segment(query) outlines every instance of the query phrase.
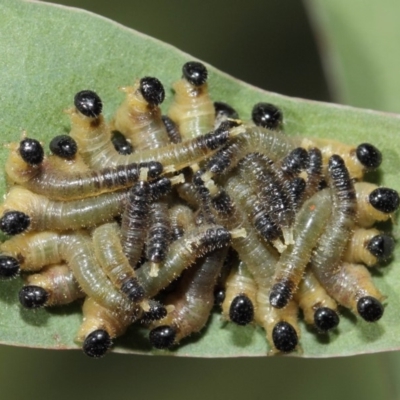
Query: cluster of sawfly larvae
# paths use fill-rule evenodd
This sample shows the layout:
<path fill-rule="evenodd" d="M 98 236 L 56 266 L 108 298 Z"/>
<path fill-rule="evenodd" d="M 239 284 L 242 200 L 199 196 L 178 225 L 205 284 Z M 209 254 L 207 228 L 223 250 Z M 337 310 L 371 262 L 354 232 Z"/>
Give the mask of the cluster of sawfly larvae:
<path fill-rule="evenodd" d="M 164 99 L 164 87 L 155 77 L 143 77 L 131 87 L 121 88 L 127 96 L 109 123 L 102 116 L 102 101 L 94 91 L 84 90 L 75 95 L 73 108 L 67 110 L 71 123 L 70 134 L 53 137 L 49 145 L 51 155 L 46 155 L 41 142 L 23 135 L 19 143 L 10 144 L 5 173 L 9 189 L 0 210 L 0 229 L 11 237 L 0 245 L 0 277 L 9 278 L 22 274 L 26 282 L 18 294 L 21 305 L 29 309 L 58 306 L 78 301 L 82 304 L 82 322 L 75 339 L 89 357 L 102 357 L 112 345 L 113 339 L 124 334 L 130 325 L 137 322 L 149 327 L 149 342 L 157 349 L 171 348 L 206 325 L 213 307 L 221 307 L 223 318 L 241 326 L 254 323 L 264 328 L 271 353 L 300 351 L 299 313 L 320 335 L 336 328 L 340 321 L 338 306 L 345 307 L 368 322 L 378 321 L 384 313 L 384 297 L 374 285 L 368 269 L 390 258 L 395 247 L 392 236 L 373 227 L 376 221 L 390 220 L 400 204 L 397 191 L 362 181 L 364 173 L 379 167 L 382 160 L 381 151 L 367 142 L 354 147 L 333 141 L 284 135 L 282 111 L 272 104 L 259 103 L 254 106 L 250 123 L 241 121 L 233 107 L 221 102 L 212 102 L 208 93 L 206 68 L 199 62 L 188 62 L 183 67 L 183 77 L 174 84 L 175 96 L 167 116 L 161 113 L 160 105 Z"/>

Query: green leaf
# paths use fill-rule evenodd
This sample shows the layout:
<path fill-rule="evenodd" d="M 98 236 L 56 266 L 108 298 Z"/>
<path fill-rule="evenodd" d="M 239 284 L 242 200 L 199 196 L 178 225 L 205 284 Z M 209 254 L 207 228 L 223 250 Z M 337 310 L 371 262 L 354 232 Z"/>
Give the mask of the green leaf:
<path fill-rule="evenodd" d="M 338 102 L 363 107 L 395 112 L 400 112 L 400 77 L 398 73 L 398 68 L 400 61 L 400 53 L 397 48 L 400 40 L 400 30 L 398 22 L 398 18 L 400 11 L 400 3 L 396 0 L 384 0 L 377 2 L 369 0 L 364 1 L 326 0 L 306 0 L 306 4 L 313 23 L 332 91 Z"/>
<path fill-rule="evenodd" d="M 147 75 L 156 76 L 168 87 L 179 77 L 182 64 L 194 58 L 172 47 L 100 17 L 82 11 L 41 3 L 3 0 L 0 6 L 0 89 L 2 104 L 0 122 L 4 143 L 18 140 L 23 129 L 27 130 L 30 137 L 40 138 L 47 144 L 54 135 L 68 131 L 69 123 L 62 110 L 70 106 L 75 92 L 88 88 L 97 91 L 104 101 L 106 117 L 110 117 L 124 96 L 116 88 L 132 83 L 136 78 Z M 226 101 L 236 108 L 243 118 L 247 118 L 253 104 L 260 101 L 272 102 L 282 108 L 285 116 L 285 129 L 288 134 L 332 138 L 351 144 L 368 141 L 382 149 L 384 160 L 379 178 L 381 184 L 400 190 L 396 177 L 400 166 L 399 151 L 400 145 L 397 133 L 400 128 L 399 116 L 292 98 L 266 92 L 238 81 L 210 67 L 210 88 L 212 99 Z M 389 299 L 384 318 L 377 324 L 368 324 L 344 312 L 339 331 L 321 339 L 302 325 L 302 355 L 309 357 L 326 357 L 392 350 L 399 348 L 400 327 L 398 321 L 400 278 L 398 263 L 400 250 L 398 248 L 393 262 L 375 274 L 375 283 Z M 16 299 L 21 283 L 19 279 L 11 282 L 0 282 L 0 342 L 5 344 L 59 349 L 76 348 L 73 339 L 80 322 L 79 306 L 32 312 L 21 309 Z M 214 315 L 211 322 L 201 335 L 195 335 L 170 354 L 176 355 L 206 357 L 258 356 L 266 355 L 268 350 L 263 331 L 255 327 L 243 328 L 221 322 L 219 315 Z M 116 341 L 115 351 L 131 353 L 164 354 L 170 353 L 150 350 L 144 331 L 133 326 L 128 334 Z M 7 155 L 6 148 L 0 150 L 0 163 L 4 165 Z M 172 99 L 172 92 L 168 92 L 165 110 Z M 400 236 L 397 224 L 393 229 L 395 237 Z M 5 185 L 2 181 L 0 192 L 5 193 Z"/>

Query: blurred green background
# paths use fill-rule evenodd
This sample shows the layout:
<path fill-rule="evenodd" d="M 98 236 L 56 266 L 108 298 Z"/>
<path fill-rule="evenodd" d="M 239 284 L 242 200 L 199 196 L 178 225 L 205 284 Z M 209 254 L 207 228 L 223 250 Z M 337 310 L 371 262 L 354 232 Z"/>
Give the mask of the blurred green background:
<path fill-rule="evenodd" d="M 92 398 L 97 400 L 123 398 L 168 399 L 278 399 L 295 398 L 299 400 L 308 399 L 397 399 L 396 384 L 396 367 L 400 363 L 397 355 L 382 354 L 323 360 L 299 359 L 287 357 L 248 359 L 188 359 L 169 357 L 152 357 L 111 354 L 101 360 L 90 360 L 79 352 L 46 351 L 21 348 L 1 347 L 0 380 L 2 398 L 12 399 L 29 398 L 33 399 L 46 398 L 69 399 Z M 105 16 L 169 43 L 193 55 L 238 78 L 268 90 L 294 96 L 326 101 L 342 98 L 356 106 L 351 97 L 331 98 L 322 69 L 316 45 L 304 7 L 298 0 L 251 0 L 231 4 L 220 0 L 205 0 L 201 2 L 159 1 L 143 1 L 65 0 L 58 3 L 86 9 Z M 372 107 L 377 104 L 367 102 L 364 95 L 362 106 Z M 337 88 L 332 91 L 338 97 L 342 92 Z"/>

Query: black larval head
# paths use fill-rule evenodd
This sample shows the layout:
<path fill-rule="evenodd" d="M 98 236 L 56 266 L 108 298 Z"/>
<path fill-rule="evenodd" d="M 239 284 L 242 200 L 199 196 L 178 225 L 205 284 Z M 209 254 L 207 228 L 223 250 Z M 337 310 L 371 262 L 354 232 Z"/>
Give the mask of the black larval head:
<path fill-rule="evenodd" d="M 160 104 L 164 101 L 165 95 L 164 88 L 162 84 L 157 78 L 153 77 L 145 77 L 140 80 L 140 92 L 145 100 L 151 105 L 156 106 Z"/>
<path fill-rule="evenodd" d="M 0 254 L 0 279 L 3 279 L 12 278 L 18 275 L 20 270 L 20 265 L 18 261 L 13 257 L 6 255 Z"/>
<path fill-rule="evenodd" d="M 381 187 L 372 191 L 369 196 L 369 201 L 372 206 L 379 211 L 388 214 L 395 212 L 399 208 L 400 200 L 398 192 L 393 189 Z"/>
<path fill-rule="evenodd" d="M 173 346 L 175 339 L 176 335 L 176 331 L 173 327 L 166 325 L 162 325 L 150 331 L 149 335 L 149 339 L 152 346 L 158 349 L 167 349 Z"/>
<path fill-rule="evenodd" d="M 49 297 L 49 293 L 43 288 L 38 286 L 31 285 L 25 286 L 20 290 L 19 295 L 19 300 L 21 304 L 26 308 L 31 309 L 38 308 L 44 306 Z"/>
<path fill-rule="evenodd" d="M 103 357 L 111 346 L 112 342 L 110 336 L 108 332 L 102 329 L 97 329 L 89 334 L 86 338 L 83 344 L 82 348 L 85 354 L 90 357 L 94 358 L 98 358 Z"/>
<path fill-rule="evenodd" d="M 298 344 L 298 336 L 295 330 L 292 325 L 285 321 L 280 321 L 273 327 L 272 337 L 274 345 L 279 351 L 286 353 L 294 351 Z"/>
<path fill-rule="evenodd" d="M 44 152 L 43 147 L 40 142 L 35 139 L 29 138 L 25 138 L 20 142 L 19 149 L 19 153 L 21 157 L 27 164 L 32 165 L 37 165 L 42 163 L 44 158 Z"/>
<path fill-rule="evenodd" d="M 51 141 L 49 145 L 50 151 L 55 155 L 61 158 L 69 159 L 74 157 L 76 155 L 78 148 L 76 141 L 72 137 L 68 135 L 59 135 L 54 137 Z"/>
<path fill-rule="evenodd" d="M 322 332 L 326 332 L 337 327 L 340 321 L 339 317 L 336 311 L 330 308 L 326 307 L 319 307 L 314 314 L 314 323 L 317 328 Z"/>
<path fill-rule="evenodd" d="M 379 320 L 382 316 L 384 312 L 384 308 L 381 302 L 377 299 L 371 296 L 364 296 L 358 300 L 357 305 L 357 310 L 359 314 L 365 321 L 370 322 L 374 322 Z"/>
<path fill-rule="evenodd" d="M 381 164 L 382 160 L 382 154 L 376 147 L 371 144 L 367 143 L 362 143 L 357 147 L 356 151 L 356 155 L 358 159 L 363 166 L 369 170 L 377 169 Z"/>
<path fill-rule="evenodd" d="M 281 110 L 273 104 L 261 102 L 255 105 L 252 110 L 252 119 L 255 125 L 263 127 L 271 130 L 275 130 L 279 129 L 281 125 L 283 120 L 283 116 Z"/>
<path fill-rule="evenodd" d="M 194 86 L 200 86 L 204 84 L 207 80 L 208 74 L 207 68 L 203 64 L 199 62 L 192 61 L 184 64 L 182 68 L 183 75 L 186 80 Z"/>
<path fill-rule="evenodd" d="M 74 104 L 77 110 L 82 114 L 87 117 L 93 118 L 97 118 L 101 114 L 103 105 L 101 100 L 99 96 L 94 91 L 88 90 L 84 90 L 77 93 L 74 98 Z"/>
<path fill-rule="evenodd" d="M 243 326 L 248 324 L 252 322 L 254 318 L 254 306 L 252 302 L 249 297 L 244 294 L 240 294 L 233 299 L 230 306 L 229 311 L 229 317 L 231 321 L 239 325 Z"/>
<path fill-rule="evenodd" d="M 389 235 L 385 234 L 379 234 L 370 239 L 366 247 L 368 251 L 380 261 L 384 261 L 391 257 L 393 253 L 395 246 L 395 242 L 393 237 Z"/>
<path fill-rule="evenodd" d="M 29 216 L 22 212 L 18 211 L 9 211 L 4 214 L 0 220 L 0 228 L 5 234 L 10 235 L 16 235 L 21 233 L 25 231 L 30 225 L 31 220 Z"/>

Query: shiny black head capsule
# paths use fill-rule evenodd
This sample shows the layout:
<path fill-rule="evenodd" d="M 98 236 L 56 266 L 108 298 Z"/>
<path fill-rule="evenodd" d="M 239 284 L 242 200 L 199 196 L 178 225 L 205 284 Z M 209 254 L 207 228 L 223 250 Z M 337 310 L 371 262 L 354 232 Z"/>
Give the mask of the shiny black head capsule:
<path fill-rule="evenodd" d="M 382 316 L 384 312 L 384 308 L 380 301 L 375 298 L 371 296 L 364 296 L 358 300 L 357 305 L 357 310 L 359 314 L 365 321 L 370 322 L 374 322 L 379 320 Z"/>
<path fill-rule="evenodd" d="M 202 63 L 193 61 L 192 62 L 188 62 L 184 64 L 182 70 L 184 78 L 190 83 L 194 86 L 200 86 L 204 84 L 207 80 L 208 72 L 206 68 Z"/>
<path fill-rule="evenodd" d="M 340 321 L 338 314 L 334 310 L 327 307 L 320 307 L 315 311 L 314 316 L 314 323 L 317 328 L 321 331 L 326 332 L 337 327 Z"/>
<path fill-rule="evenodd" d="M 103 357 L 110 347 L 111 347 L 112 343 L 110 336 L 106 331 L 102 329 L 98 329 L 90 333 L 86 338 L 83 344 L 82 348 L 85 354 L 90 357 L 94 358 L 98 358 Z"/>
<path fill-rule="evenodd" d="M 150 342 L 152 346 L 158 349 L 167 349 L 171 347 L 174 343 L 176 335 L 176 330 L 172 327 L 167 325 L 163 325 L 156 328 L 150 331 L 149 338 Z"/>
<path fill-rule="evenodd" d="M 55 155 L 62 158 L 69 159 L 74 157 L 77 152 L 78 148 L 76 141 L 72 137 L 68 135 L 58 135 L 52 139 L 49 145 L 50 151 Z"/>
<path fill-rule="evenodd" d="M 140 80 L 140 92 L 145 100 L 151 105 L 156 106 L 160 104 L 164 101 L 165 95 L 164 88 L 162 84 L 157 78 L 151 77 L 145 77 Z"/>
<path fill-rule="evenodd" d="M 42 146 L 39 141 L 29 138 L 24 138 L 20 143 L 19 149 L 19 153 L 21 157 L 27 164 L 32 165 L 37 165 L 43 162 L 44 156 L 44 151 Z"/>
<path fill-rule="evenodd" d="M 29 216 L 22 212 L 18 211 L 9 211 L 4 214 L 0 220 L 0 228 L 5 234 L 10 235 L 16 235 L 21 233 L 25 231 L 29 226 L 31 221 Z"/>
<path fill-rule="evenodd" d="M 49 293 L 43 288 L 38 286 L 31 285 L 25 286 L 20 290 L 19 295 L 19 300 L 22 306 L 29 309 L 33 309 L 38 308 L 44 306 L 48 299 Z"/>
<path fill-rule="evenodd" d="M 357 147 L 356 151 L 356 155 L 361 164 L 366 168 L 370 170 L 375 169 L 379 167 L 382 161 L 382 155 L 380 151 L 374 146 L 368 143 L 362 143 Z"/>
<path fill-rule="evenodd" d="M 388 188 L 381 187 L 372 191 L 369 196 L 369 201 L 372 206 L 379 211 L 388 214 L 395 212 L 398 208 L 400 203 L 399 194 L 395 190 Z"/>
<path fill-rule="evenodd" d="M 281 125 L 283 120 L 283 116 L 281 110 L 273 104 L 260 102 L 255 105 L 252 110 L 252 119 L 255 125 L 263 127 L 272 130 L 278 130 Z"/>
<path fill-rule="evenodd" d="M 10 256 L 4 255 L 0 255 L 0 279 L 3 279 L 12 278 L 18 275 L 19 274 L 20 266 L 18 261 L 14 258 Z"/>
<path fill-rule="evenodd" d="M 77 110 L 82 114 L 87 117 L 97 118 L 101 114 L 102 110 L 102 102 L 100 98 L 94 91 L 88 90 L 84 90 L 77 93 L 74 98 L 74 104 Z"/>
<path fill-rule="evenodd" d="M 373 237 L 369 242 L 366 247 L 368 251 L 380 261 L 384 261 L 391 257 L 394 250 L 395 244 L 393 237 L 385 234 L 381 234 Z"/>
<path fill-rule="evenodd" d="M 228 104 L 223 102 L 214 102 L 215 115 L 216 119 L 224 117 L 227 118 L 233 119 L 237 119 L 240 117 L 239 116 L 236 110 Z"/>
<path fill-rule="evenodd" d="M 252 302 L 246 295 L 242 294 L 237 296 L 233 299 L 229 309 L 229 317 L 231 321 L 239 325 L 243 326 L 248 324 L 252 322 L 254 318 L 254 307 Z"/>
<path fill-rule="evenodd" d="M 298 344 L 298 336 L 295 330 L 292 325 L 285 321 L 280 321 L 273 327 L 272 337 L 274 345 L 279 351 L 287 353 L 291 352 L 295 349 Z"/>

